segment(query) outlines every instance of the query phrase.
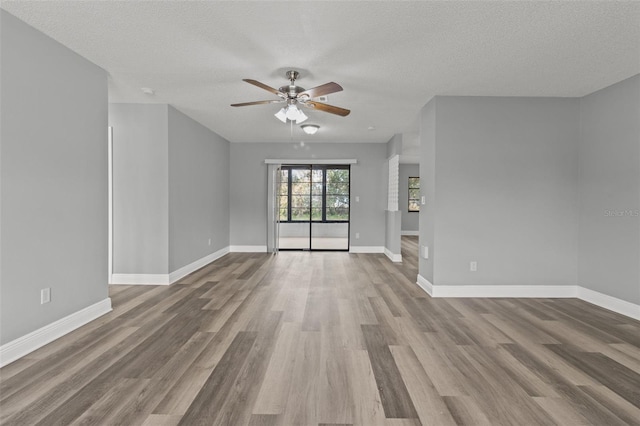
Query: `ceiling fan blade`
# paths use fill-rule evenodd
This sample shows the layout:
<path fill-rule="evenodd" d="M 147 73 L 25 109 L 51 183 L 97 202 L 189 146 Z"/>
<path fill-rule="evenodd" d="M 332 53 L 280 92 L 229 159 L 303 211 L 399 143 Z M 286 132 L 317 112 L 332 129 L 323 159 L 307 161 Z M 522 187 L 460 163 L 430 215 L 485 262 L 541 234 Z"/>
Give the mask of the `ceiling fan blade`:
<path fill-rule="evenodd" d="M 306 96 L 310 98 L 313 98 L 341 91 L 344 89 L 340 85 L 334 82 L 330 82 L 304 91 L 298 94 L 298 97 L 302 96 Z"/>
<path fill-rule="evenodd" d="M 279 96 L 285 96 L 284 94 L 276 89 L 269 86 L 256 80 L 248 79 L 244 79 L 242 80 L 246 82 L 261 88 Z"/>
<path fill-rule="evenodd" d="M 331 105 L 326 104 L 314 101 L 307 101 L 302 104 L 310 108 L 315 109 L 333 114 L 339 115 L 344 117 L 350 114 L 350 110 Z"/>
<path fill-rule="evenodd" d="M 247 102 L 243 103 L 231 104 L 232 107 L 238 107 L 254 105 L 269 104 L 278 103 L 282 103 L 286 101 L 282 99 L 279 100 L 269 100 L 259 101 Z"/>

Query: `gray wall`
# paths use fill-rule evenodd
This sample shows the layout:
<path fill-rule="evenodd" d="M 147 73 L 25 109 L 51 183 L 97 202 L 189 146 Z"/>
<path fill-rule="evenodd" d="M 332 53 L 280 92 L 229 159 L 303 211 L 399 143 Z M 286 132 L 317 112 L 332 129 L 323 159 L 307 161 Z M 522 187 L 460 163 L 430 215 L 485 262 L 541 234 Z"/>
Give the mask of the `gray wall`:
<path fill-rule="evenodd" d="M 636 304 L 640 303 L 640 219 L 637 214 L 640 207 L 640 75 L 631 78 L 582 98 L 580 102 L 580 145 L 579 149 L 580 183 L 579 249 L 578 280 L 581 286 Z"/>
<path fill-rule="evenodd" d="M 166 274 L 172 271 L 168 270 L 169 249 L 169 237 L 168 146 L 168 105 L 138 104 L 109 104 L 109 124 L 113 129 L 113 272 L 119 274 Z"/>
<path fill-rule="evenodd" d="M 168 274 L 221 249 L 229 247 L 229 142 L 171 106 L 146 104 L 109 104 L 109 119 L 114 135 L 113 161 L 114 197 L 114 274 Z"/>
<path fill-rule="evenodd" d="M 577 281 L 577 197 L 578 161 L 577 155 L 578 131 L 577 99 L 542 98 L 440 97 L 436 97 L 436 114 L 435 180 L 437 194 L 435 220 L 435 258 L 434 285 L 575 285 Z M 478 261 L 478 272 L 469 272 L 469 261 Z"/>
<path fill-rule="evenodd" d="M 434 260 L 437 255 L 435 244 L 436 198 L 436 98 L 432 98 L 422 109 L 420 119 L 420 166 L 421 194 L 426 198 L 426 204 L 421 206 L 421 211 L 419 215 L 419 242 L 421 247 L 427 247 L 429 252 L 428 258 L 424 259 L 421 252 L 419 260 L 419 274 L 434 284 L 434 275 L 435 265 Z"/>
<path fill-rule="evenodd" d="M 264 159 L 315 159 L 356 158 L 358 163 L 351 166 L 351 246 L 385 246 L 386 175 L 382 171 L 386 162 L 386 144 L 354 143 L 307 144 L 303 146 L 291 143 L 233 143 L 231 147 L 231 193 L 230 197 L 231 215 L 230 219 L 231 227 L 230 245 L 266 246 L 267 170 Z M 360 239 L 355 239 L 355 232 L 360 232 Z M 356 196 L 360 196 L 360 202 L 355 201 Z"/>
<path fill-rule="evenodd" d="M 212 253 L 229 246 L 229 157 L 230 153 L 229 142 L 202 125 L 170 106 L 168 111 L 169 157 L 169 270 L 174 271 Z"/>
<path fill-rule="evenodd" d="M 1 170 L 0 305 L 0 344 L 4 344 L 93 304 L 108 298 L 107 265 L 107 76 L 104 71 L 6 12 L 0 10 L 0 86 L 2 90 L 0 109 Z M 51 303 L 40 305 L 40 288 L 51 287 Z"/>
<path fill-rule="evenodd" d="M 401 231 L 410 231 L 417 232 L 419 229 L 419 212 L 408 212 L 408 181 L 409 177 L 420 177 L 420 166 L 417 164 L 401 164 L 399 174 L 399 206 L 401 213 Z"/>

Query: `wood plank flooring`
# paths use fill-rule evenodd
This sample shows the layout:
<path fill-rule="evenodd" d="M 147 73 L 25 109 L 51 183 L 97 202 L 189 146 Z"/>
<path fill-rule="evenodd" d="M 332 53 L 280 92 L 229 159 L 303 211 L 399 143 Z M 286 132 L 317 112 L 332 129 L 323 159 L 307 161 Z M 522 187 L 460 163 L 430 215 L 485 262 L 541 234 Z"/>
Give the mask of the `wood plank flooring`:
<path fill-rule="evenodd" d="M 112 286 L 111 293 L 114 311 L 0 370 L 0 424 L 8 425 L 352 425 L 640 425 L 640 323 L 575 299 L 432 299 L 416 286 L 418 237 L 403 237 L 403 264 L 393 264 L 383 255 L 318 252 L 287 252 L 276 255 L 231 253 L 171 286 Z"/>

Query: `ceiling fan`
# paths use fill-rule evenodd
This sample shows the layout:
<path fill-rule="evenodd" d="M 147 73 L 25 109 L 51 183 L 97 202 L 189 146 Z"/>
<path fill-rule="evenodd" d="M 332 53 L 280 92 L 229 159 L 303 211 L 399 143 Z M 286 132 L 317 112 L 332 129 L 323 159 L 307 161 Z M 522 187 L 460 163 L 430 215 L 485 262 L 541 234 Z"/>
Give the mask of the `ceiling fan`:
<path fill-rule="evenodd" d="M 242 80 L 277 95 L 281 99 L 249 102 L 233 104 L 231 106 L 236 107 L 266 104 L 287 103 L 275 116 L 286 124 L 287 120 L 294 121 L 300 123 L 308 118 L 298 107 L 299 104 L 305 107 L 338 115 L 343 117 L 349 115 L 350 110 L 327 104 L 313 100 L 315 98 L 344 90 L 341 86 L 334 82 L 327 83 L 307 90 L 294 84 L 299 75 L 298 71 L 290 70 L 285 73 L 291 83 L 276 89 L 258 81 L 250 79 L 244 79 Z"/>

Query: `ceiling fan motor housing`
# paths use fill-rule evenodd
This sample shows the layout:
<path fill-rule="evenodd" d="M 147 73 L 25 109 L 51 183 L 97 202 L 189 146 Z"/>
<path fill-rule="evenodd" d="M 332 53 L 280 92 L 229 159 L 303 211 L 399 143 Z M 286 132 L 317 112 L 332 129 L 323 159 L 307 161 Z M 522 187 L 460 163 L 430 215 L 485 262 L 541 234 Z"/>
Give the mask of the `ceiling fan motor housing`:
<path fill-rule="evenodd" d="M 293 85 L 289 85 L 287 86 L 283 86 L 279 88 L 279 92 L 286 93 L 290 99 L 295 98 L 297 97 L 299 93 L 301 93 L 305 91 L 305 89 L 299 86 Z"/>
<path fill-rule="evenodd" d="M 299 74 L 296 70 L 290 70 L 286 72 L 286 76 L 290 81 L 290 85 L 279 87 L 279 91 L 288 95 L 289 99 L 293 99 L 297 98 L 298 94 L 304 92 L 305 90 L 304 88 L 295 85 L 295 80 L 298 78 Z"/>

